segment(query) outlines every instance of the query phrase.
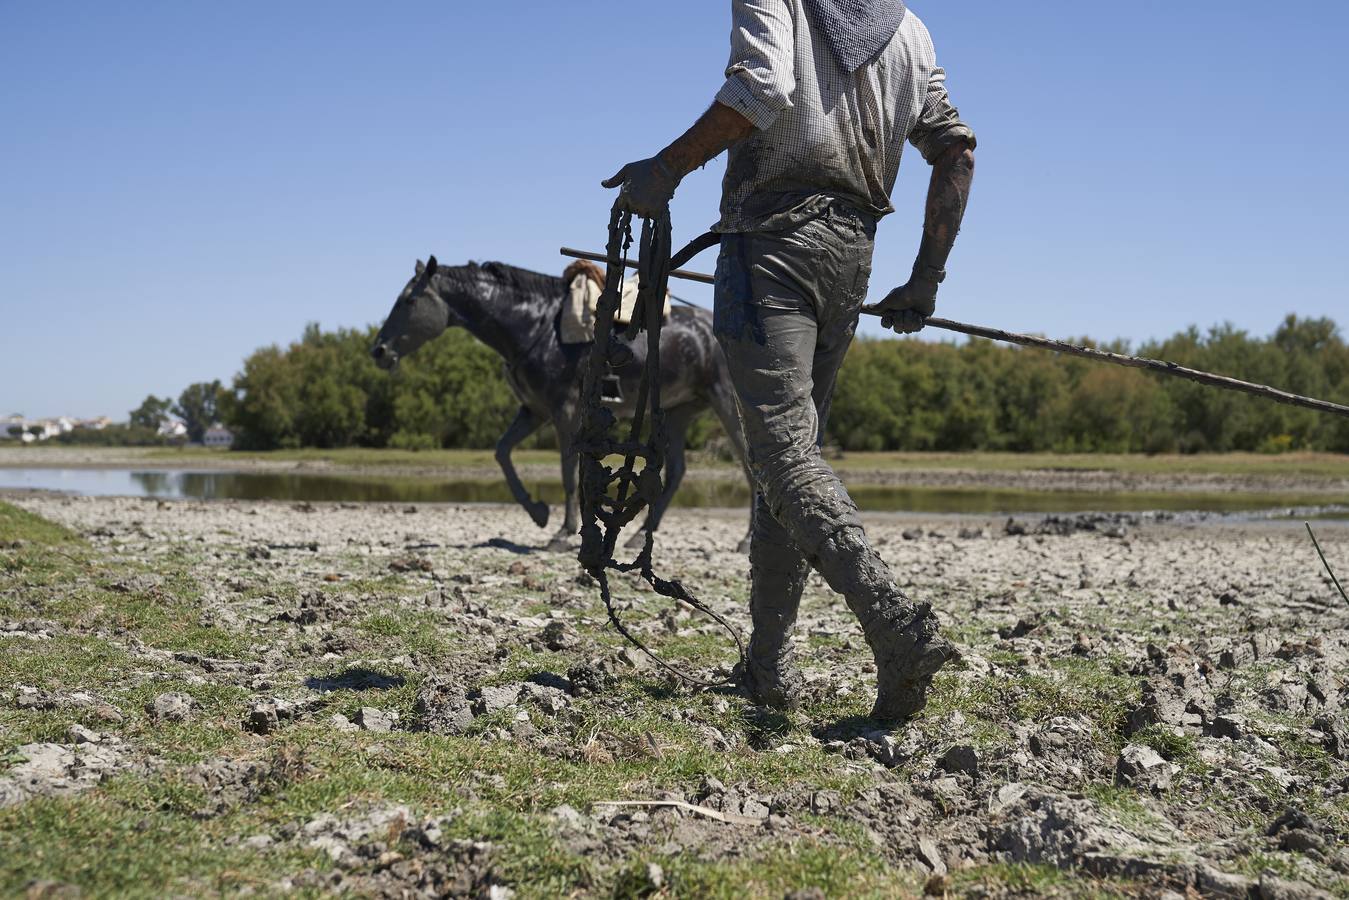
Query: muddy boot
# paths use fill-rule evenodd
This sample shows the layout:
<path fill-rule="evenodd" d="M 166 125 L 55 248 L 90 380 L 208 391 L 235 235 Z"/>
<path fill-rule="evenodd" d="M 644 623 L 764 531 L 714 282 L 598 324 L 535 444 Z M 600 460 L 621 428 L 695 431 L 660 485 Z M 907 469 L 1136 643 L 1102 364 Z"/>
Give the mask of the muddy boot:
<path fill-rule="evenodd" d="M 766 567 L 761 559 L 756 559 L 753 569 L 750 605 L 753 631 L 747 650 L 747 659 L 738 671 L 742 684 L 756 704 L 779 710 L 794 710 L 800 705 L 804 681 L 796 667 L 790 639 L 806 577 L 810 569 L 798 553 L 795 561 L 782 560 L 773 568 Z"/>
<path fill-rule="evenodd" d="M 888 568 L 870 546 L 860 529 L 848 526 L 820 545 L 818 566 L 832 587 L 844 596 L 861 625 L 877 666 L 878 695 L 871 717 L 881 722 L 898 723 L 913 717 L 924 708 L 934 674 L 956 654 L 954 646 L 939 634 L 938 624 L 929 604 L 912 602 L 899 591 Z"/>

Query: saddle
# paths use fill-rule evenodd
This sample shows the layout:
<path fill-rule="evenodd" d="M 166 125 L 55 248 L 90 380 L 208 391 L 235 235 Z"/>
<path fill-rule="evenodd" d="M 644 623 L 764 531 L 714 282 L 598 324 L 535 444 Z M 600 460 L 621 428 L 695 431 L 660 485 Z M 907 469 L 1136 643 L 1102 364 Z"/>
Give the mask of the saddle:
<path fill-rule="evenodd" d="M 597 305 L 603 289 L 604 277 L 599 267 L 589 261 L 579 260 L 569 265 L 562 278 L 568 285 L 568 293 L 562 308 L 560 325 L 561 341 L 566 344 L 589 343 L 593 341 Z M 626 326 L 631 322 L 638 292 L 638 277 L 633 277 L 624 281 L 620 307 L 614 318 L 615 326 Z M 670 299 L 667 292 L 662 318 L 668 318 L 670 311 Z"/>

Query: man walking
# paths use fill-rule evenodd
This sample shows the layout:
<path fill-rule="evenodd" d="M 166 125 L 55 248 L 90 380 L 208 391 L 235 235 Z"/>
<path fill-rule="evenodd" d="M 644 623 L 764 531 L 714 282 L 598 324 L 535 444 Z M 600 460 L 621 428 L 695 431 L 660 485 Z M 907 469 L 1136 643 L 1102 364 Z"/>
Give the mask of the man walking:
<path fill-rule="evenodd" d="M 951 105 L 928 31 L 900 0 L 732 0 L 732 53 L 726 81 L 711 108 L 681 137 L 655 157 L 627 165 L 603 186 L 623 188 L 618 203 L 643 216 L 663 211 L 684 176 L 729 148 L 718 232 L 722 235 L 715 290 L 715 327 L 735 384 L 758 495 L 751 553 L 752 636 L 742 682 L 756 702 L 784 710 L 798 705 L 803 684 L 793 662 L 789 637 L 810 565 L 818 570 L 859 619 L 878 668 L 878 696 L 871 716 L 885 722 L 900 722 L 922 710 L 934 673 L 955 654 L 927 604 L 908 600 L 866 538 L 853 502 L 819 450 L 839 367 L 853 336 L 868 286 L 877 220 L 893 210 L 889 198 L 907 139 L 933 167 L 921 246 L 911 279 L 877 305 L 884 325 L 906 333 L 917 331 L 934 311 L 936 294 L 965 209 L 973 174 L 975 137 Z"/>

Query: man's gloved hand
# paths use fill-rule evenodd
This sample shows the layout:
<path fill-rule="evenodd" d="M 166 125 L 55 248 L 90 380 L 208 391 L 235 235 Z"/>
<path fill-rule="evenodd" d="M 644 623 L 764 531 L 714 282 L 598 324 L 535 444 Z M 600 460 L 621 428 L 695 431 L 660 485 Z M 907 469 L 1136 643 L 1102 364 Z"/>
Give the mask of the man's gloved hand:
<path fill-rule="evenodd" d="M 865 307 L 863 311 L 881 314 L 883 327 L 904 334 L 916 333 L 923 328 L 927 318 L 935 312 L 939 281 L 915 273 L 908 283 L 890 292 L 880 303 Z"/>
<path fill-rule="evenodd" d="M 633 162 L 625 166 L 615 175 L 601 184 L 606 188 L 622 187 L 616 205 L 640 216 L 650 218 L 666 210 L 670 201 L 681 181 L 658 155 L 649 159 Z"/>

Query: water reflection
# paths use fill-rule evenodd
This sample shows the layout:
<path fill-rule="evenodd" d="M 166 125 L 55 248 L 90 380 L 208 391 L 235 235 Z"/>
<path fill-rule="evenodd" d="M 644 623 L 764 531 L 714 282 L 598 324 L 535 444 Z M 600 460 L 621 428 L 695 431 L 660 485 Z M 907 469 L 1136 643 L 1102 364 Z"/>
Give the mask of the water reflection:
<path fill-rule="evenodd" d="M 275 500 L 295 502 L 448 503 L 509 503 L 513 501 L 502 480 L 437 480 L 420 478 L 253 472 L 60 469 L 0 469 L 0 488 L 45 489 L 91 496 L 139 496 L 166 499 L 198 499 Z M 849 489 L 863 511 L 972 514 L 1164 511 L 1244 512 L 1291 506 L 1323 506 L 1348 500 L 1344 497 L 1255 494 L 1038 492 L 1016 490 L 925 488 L 854 485 Z M 742 481 L 689 480 L 677 492 L 676 507 L 748 507 L 749 493 Z M 561 504 L 565 497 L 559 480 L 544 480 L 527 483 L 533 494 L 552 504 Z"/>

